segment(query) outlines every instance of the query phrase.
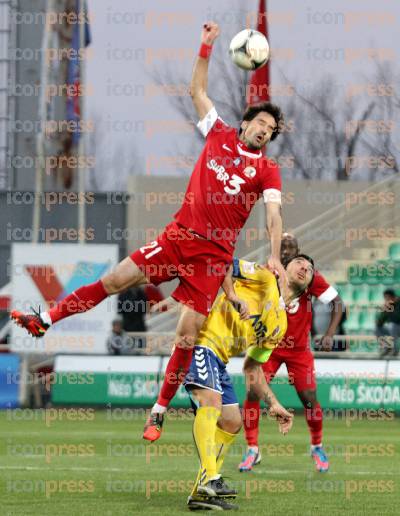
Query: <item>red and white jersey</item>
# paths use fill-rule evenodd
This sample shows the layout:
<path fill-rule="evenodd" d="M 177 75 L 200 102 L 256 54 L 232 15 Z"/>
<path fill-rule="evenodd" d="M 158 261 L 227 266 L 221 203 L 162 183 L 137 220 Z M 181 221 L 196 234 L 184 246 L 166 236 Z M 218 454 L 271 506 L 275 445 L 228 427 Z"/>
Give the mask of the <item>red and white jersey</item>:
<path fill-rule="evenodd" d="M 281 203 L 281 180 L 279 167 L 274 161 L 265 157 L 261 151 L 250 150 L 239 139 L 236 129 L 227 125 L 218 117 L 217 110 L 213 107 L 204 119 L 198 123 L 198 127 L 206 139 L 206 144 L 193 170 L 182 207 L 175 215 L 176 222 L 208 239 L 216 242 L 228 251 L 232 252 L 240 231 L 247 220 L 253 206 L 262 194 L 265 202 L 274 202 Z"/>
<path fill-rule="evenodd" d="M 315 270 L 314 278 L 308 289 L 299 297 L 293 300 L 286 308 L 288 325 L 284 339 L 279 343 L 277 351 L 280 355 L 283 352 L 300 351 L 309 348 L 309 336 L 312 324 L 312 297 L 315 297 L 324 304 L 330 303 L 338 294 L 335 288 L 329 285 L 323 276 Z"/>

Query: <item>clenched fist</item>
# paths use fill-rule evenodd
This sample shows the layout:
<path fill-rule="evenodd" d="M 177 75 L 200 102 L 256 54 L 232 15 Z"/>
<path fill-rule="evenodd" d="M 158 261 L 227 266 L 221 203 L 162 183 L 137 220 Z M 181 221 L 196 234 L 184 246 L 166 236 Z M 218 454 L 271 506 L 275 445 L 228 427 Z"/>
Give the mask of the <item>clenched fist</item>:
<path fill-rule="evenodd" d="M 218 24 L 214 22 L 210 21 L 204 24 L 201 36 L 201 43 L 204 44 L 209 45 L 211 46 L 220 34 L 220 30 Z"/>

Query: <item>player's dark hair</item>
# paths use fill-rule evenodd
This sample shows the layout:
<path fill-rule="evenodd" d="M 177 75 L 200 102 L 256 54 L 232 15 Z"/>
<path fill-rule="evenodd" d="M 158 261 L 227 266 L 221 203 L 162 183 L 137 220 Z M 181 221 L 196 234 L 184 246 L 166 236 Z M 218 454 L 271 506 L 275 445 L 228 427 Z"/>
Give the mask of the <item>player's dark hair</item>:
<path fill-rule="evenodd" d="M 386 289 L 383 293 L 383 295 L 386 295 L 392 297 L 396 297 L 396 294 L 394 290 L 392 289 Z"/>
<path fill-rule="evenodd" d="M 264 102 L 248 106 L 243 115 L 242 121 L 250 121 L 254 119 L 260 112 L 265 112 L 271 115 L 274 119 L 276 123 L 276 128 L 273 133 L 271 137 L 271 141 L 275 140 L 280 133 L 282 132 L 284 124 L 284 118 L 281 109 L 276 105 L 270 102 Z M 243 131 L 240 129 L 239 134 Z"/>
<path fill-rule="evenodd" d="M 288 261 L 285 266 L 286 269 L 287 267 L 291 261 L 292 261 L 299 258 L 303 258 L 309 262 L 310 263 L 311 263 L 313 269 L 312 274 L 311 280 L 307 287 L 300 293 L 304 293 L 309 288 L 313 281 L 314 280 L 315 268 L 313 259 L 308 255 L 301 253 L 299 253 Z"/>
<path fill-rule="evenodd" d="M 305 254 L 301 253 L 300 253 L 298 254 L 292 258 L 287 262 L 286 266 L 292 261 L 299 258 L 303 258 L 309 262 L 310 262 L 314 270 L 315 267 L 313 259 L 309 256 Z"/>

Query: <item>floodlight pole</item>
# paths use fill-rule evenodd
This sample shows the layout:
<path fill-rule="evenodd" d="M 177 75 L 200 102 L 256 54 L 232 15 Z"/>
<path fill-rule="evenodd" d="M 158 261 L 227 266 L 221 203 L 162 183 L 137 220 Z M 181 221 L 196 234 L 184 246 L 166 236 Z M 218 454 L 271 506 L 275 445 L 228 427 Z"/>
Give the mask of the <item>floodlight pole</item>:
<path fill-rule="evenodd" d="M 38 110 L 39 120 L 41 124 L 36 140 L 36 155 L 37 159 L 35 173 L 35 185 L 32 230 L 32 242 L 37 244 L 39 240 L 39 236 L 41 217 L 41 197 L 43 190 L 43 176 L 45 169 L 45 134 L 47 122 L 48 68 L 50 66 L 48 53 L 51 25 L 50 16 L 46 16 L 46 22 L 44 28 L 42 43 L 42 55 L 41 70 L 40 74 L 41 78 L 41 85 Z M 54 0 L 49 0 L 47 6 L 46 14 L 54 10 Z"/>
<path fill-rule="evenodd" d="M 81 244 L 85 243 L 86 237 L 86 218 L 84 197 L 85 193 L 85 185 L 86 161 L 84 160 L 85 156 L 85 130 L 79 133 L 78 156 L 78 188 L 79 192 L 78 207 L 78 227 L 79 243 Z M 84 98 L 85 96 L 85 91 L 84 87 L 85 83 L 85 61 L 86 57 L 85 32 L 86 28 L 85 17 L 85 4 L 84 0 L 80 0 L 79 5 L 79 19 L 80 35 L 79 39 L 80 43 L 80 49 L 84 51 L 79 54 L 80 82 L 80 89 L 81 95 L 79 96 L 80 108 L 80 121 L 85 120 L 85 111 L 86 103 Z"/>

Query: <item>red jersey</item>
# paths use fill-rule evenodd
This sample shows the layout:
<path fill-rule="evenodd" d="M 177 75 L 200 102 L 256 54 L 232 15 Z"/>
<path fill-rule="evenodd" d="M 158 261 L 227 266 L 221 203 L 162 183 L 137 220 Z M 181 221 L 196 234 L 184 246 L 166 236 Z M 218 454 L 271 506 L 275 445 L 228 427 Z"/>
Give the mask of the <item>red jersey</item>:
<path fill-rule="evenodd" d="M 216 242 L 229 252 L 232 252 L 240 231 L 247 220 L 254 205 L 262 194 L 266 202 L 281 202 L 281 179 L 278 165 L 264 156 L 262 152 L 248 149 L 239 139 L 237 130 L 224 123 L 218 116 L 216 111 L 214 107 L 198 125 L 206 140 L 205 146 L 193 170 L 182 207 L 175 215 L 176 222 L 208 239 Z"/>
<path fill-rule="evenodd" d="M 286 308 L 287 315 L 288 327 L 284 338 L 278 346 L 277 351 L 280 355 L 284 350 L 290 353 L 294 349 L 298 352 L 309 348 L 309 335 L 311 330 L 312 320 L 312 297 L 315 297 L 324 304 L 330 303 L 338 294 L 335 288 L 329 285 L 323 276 L 316 271 L 313 279 L 308 289 L 299 297 L 293 300 Z"/>

